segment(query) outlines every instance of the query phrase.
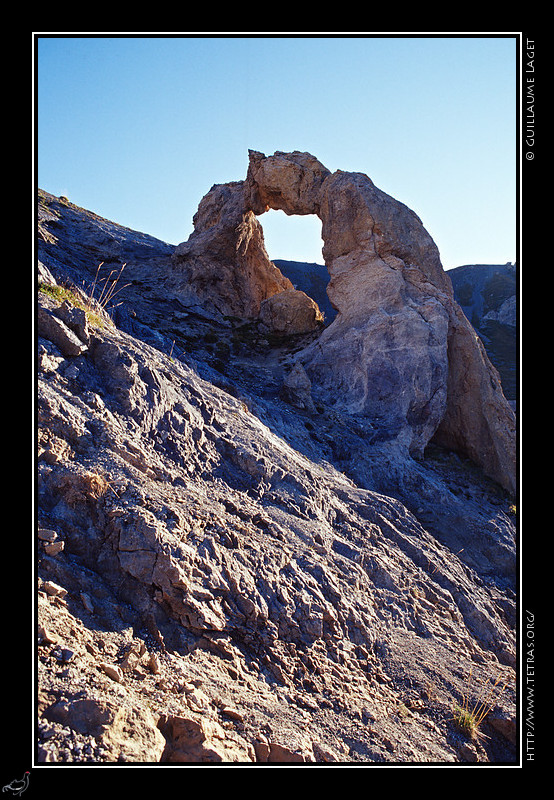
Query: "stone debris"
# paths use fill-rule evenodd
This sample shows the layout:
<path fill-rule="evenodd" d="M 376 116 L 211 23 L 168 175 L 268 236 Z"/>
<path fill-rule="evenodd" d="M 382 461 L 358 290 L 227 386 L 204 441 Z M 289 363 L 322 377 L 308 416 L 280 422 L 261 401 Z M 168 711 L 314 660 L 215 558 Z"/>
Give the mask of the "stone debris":
<path fill-rule="evenodd" d="M 118 666 L 104 662 L 100 662 L 99 666 L 103 671 L 107 675 L 113 680 L 120 684 L 123 680 L 123 672 Z"/>
<path fill-rule="evenodd" d="M 61 598 L 65 597 L 67 594 L 67 589 L 60 586 L 52 581 L 45 581 L 42 588 L 49 596 Z"/>

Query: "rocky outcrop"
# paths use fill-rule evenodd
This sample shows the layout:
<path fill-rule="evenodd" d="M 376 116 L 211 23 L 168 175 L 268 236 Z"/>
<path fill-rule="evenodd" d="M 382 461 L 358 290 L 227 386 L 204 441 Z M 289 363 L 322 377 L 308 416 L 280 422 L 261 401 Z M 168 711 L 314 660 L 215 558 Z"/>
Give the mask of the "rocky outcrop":
<path fill-rule="evenodd" d="M 327 293 L 339 315 L 301 358 L 314 386 L 314 393 L 334 405 L 374 420 L 384 438 L 393 439 L 412 454 L 420 457 L 432 437 L 448 446 L 468 455 L 505 488 L 516 492 L 515 417 L 503 394 L 497 374 L 469 324 L 454 300 L 451 283 L 441 264 L 438 249 L 415 213 L 377 188 L 365 174 L 338 172 L 332 174 L 308 153 L 278 153 L 267 158 L 252 152 L 246 184 L 250 207 L 258 214 L 270 207 L 297 214 L 316 213 L 322 220 L 323 253 L 330 278 Z"/>
<path fill-rule="evenodd" d="M 517 307 L 516 296 L 512 295 L 503 302 L 497 311 L 492 310 L 486 313 L 484 320 L 485 323 L 494 321 L 512 328 L 516 328 L 517 324 Z"/>
<path fill-rule="evenodd" d="M 369 418 L 379 430 L 379 440 L 394 442 L 401 452 L 419 458 L 433 439 L 470 457 L 505 488 L 516 493 L 515 417 L 503 394 L 498 374 L 453 297 L 451 281 L 443 269 L 437 247 L 415 213 L 379 189 L 364 173 L 330 172 L 311 153 L 276 153 L 270 157 L 251 151 L 246 181 L 215 187 L 201 202 L 191 237 L 177 248 L 174 255 L 185 301 L 193 294 L 224 313 L 261 318 L 274 333 L 289 334 L 315 329 L 321 316 L 317 305 L 291 285 L 268 259 L 260 226 L 255 217 L 272 208 L 291 214 L 317 214 L 322 222 L 323 254 L 330 277 L 326 293 L 338 314 L 329 327 L 305 351 L 301 359 L 313 385 L 314 396 L 340 409 Z"/>

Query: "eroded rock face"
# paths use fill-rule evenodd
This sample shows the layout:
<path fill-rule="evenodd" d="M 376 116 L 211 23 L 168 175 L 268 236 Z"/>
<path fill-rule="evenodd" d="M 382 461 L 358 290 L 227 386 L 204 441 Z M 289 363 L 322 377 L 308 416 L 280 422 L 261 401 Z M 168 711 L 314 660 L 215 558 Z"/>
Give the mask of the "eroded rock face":
<path fill-rule="evenodd" d="M 472 328 L 454 299 L 450 279 L 443 269 L 437 247 L 415 212 L 377 188 L 365 173 L 330 172 L 310 153 L 275 153 L 272 157 L 251 151 L 246 181 L 214 187 L 200 204 L 192 237 L 176 249 L 175 258 L 185 291 L 214 304 L 223 313 L 257 317 L 261 312 L 275 321 L 279 315 L 268 311 L 282 308 L 293 289 L 266 256 L 261 227 L 254 216 L 273 208 L 289 214 L 317 214 L 322 222 L 323 254 L 330 277 L 327 294 L 339 314 L 318 340 L 307 347 L 300 358 L 312 383 L 314 396 L 325 404 L 370 418 L 375 423 L 382 441 L 394 442 L 403 452 L 419 457 L 436 434 L 438 442 L 470 456 L 487 474 L 511 492 L 515 492 L 515 417 L 502 392 L 498 376 Z M 297 315 L 285 314 L 278 321 L 279 333 L 296 333 Z"/>
<path fill-rule="evenodd" d="M 448 404 L 434 439 L 436 443 L 464 453 L 509 491 L 515 494 L 516 486 L 516 461 L 515 450 L 516 434 L 515 415 L 502 391 L 499 374 L 491 364 L 481 341 L 457 304 L 452 304 L 449 326 L 449 343 Z"/>

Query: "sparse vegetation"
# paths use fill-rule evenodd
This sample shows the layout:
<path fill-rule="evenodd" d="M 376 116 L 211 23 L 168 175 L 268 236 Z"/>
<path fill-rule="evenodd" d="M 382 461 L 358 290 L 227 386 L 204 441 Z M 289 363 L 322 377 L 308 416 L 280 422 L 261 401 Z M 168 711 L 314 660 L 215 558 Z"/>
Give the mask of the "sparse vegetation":
<path fill-rule="evenodd" d="M 108 311 L 122 304 L 120 302 L 115 305 L 107 306 L 120 291 L 130 285 L 129 283 L 117 288 L 121 275 L 126 265 L 127 264 L 123 263 L 116 277 L 112 279 L 115 270 L 111 270 L 107 277 L 99 280 L 99 272 L 104 262 L 101 262 L 98 266 L 93 283 L 88 294 L 91 301 L 99 305 L 101 309 Z M 94 295 L 96 288 L 103 284 L 99 297 L 96 299 Z"/>
<path fill-rule="evenodd" d="M 464 735 L 473 740 L 477 739 L 481 734 L 480 727 L 485 718 L 497 702 L 506 687 L 506 683 L 498 692 L 496 691 L 501 679 L 499 677 L 492 683 L 484 697 L 480 696 L 475 700 L 470 700 L 472 670 L 470 670 L 468 681 L 468 691 L 462 698 L 460 702 L 455 703 L 453 710 L 453 719 L 456 726 Z"/>
<path fill-rule="evenodd" d="M 115 270 L 111 270 L 107 277 L 99 279 L 100 269 L 104 262 L 98 265 L 94 280 L 88 291 L 73 287 L 38 283 L 38 290 L 62 302 L 66 301 L 71 305 L 84 310 L 91 325 L 101 328 L 110 320 L 109 312 L 122 303 L 112 304 L 114 297 L 123 289 L 130 285 L 129 282 L 118 288 L 119 280 L 126 264 L 122 265 L 116 277 L 112 279 Z M 96 290 L 100 290 L 98 298 L 94 297 Z"/>
<path fill-rule="evenodd" d="M 52 297 L 61 303 L 65 301 L 71 305 L 84 310 L 90 325 L 99 328 L 103 328 L 109 319 L 107 314 L 103 315 L 96 310 L 86 297 L 76 289 L 57 285 L 53 286 L 48 284 L 38 283 L 38 291 Z"/>

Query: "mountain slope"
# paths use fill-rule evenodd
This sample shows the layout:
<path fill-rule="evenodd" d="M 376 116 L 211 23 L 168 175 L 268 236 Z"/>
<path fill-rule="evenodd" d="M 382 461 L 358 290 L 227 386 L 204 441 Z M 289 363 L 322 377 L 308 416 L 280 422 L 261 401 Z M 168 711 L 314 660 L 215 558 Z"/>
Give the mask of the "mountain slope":
<path fill-rule="evenodd" d="M 37 339 L 38 608 L 39 760 L 67 762 L 306 762 L 379 763 L 483 761 L 509 763 L 515 760 L 515 526 L 508 496 L 466 461 L 437 447 L 396 475 L 377 462 L 361 418 L 301 405 L 298 394 L 282 392 L 296 350 L 312 336 L 273 340 L 252 321 L 212 319 L 200 308 L 184 306 L 168 287 L 172 248 L 40 191 L 39 208 Z M 453 724 L 453 705 L 465 696 L 484 692 L 499 679 L 483 729 L 489 737 L 468 738 Z M 100 304 L 83 314 L 78 305 L 91 305 L 79 290 L 92 286 L 101 261 L 95 292 L 119 290 L 110 318 Z"/>

